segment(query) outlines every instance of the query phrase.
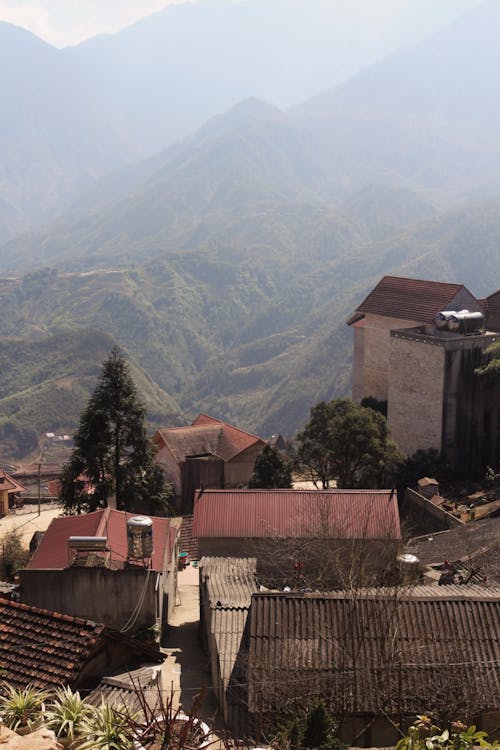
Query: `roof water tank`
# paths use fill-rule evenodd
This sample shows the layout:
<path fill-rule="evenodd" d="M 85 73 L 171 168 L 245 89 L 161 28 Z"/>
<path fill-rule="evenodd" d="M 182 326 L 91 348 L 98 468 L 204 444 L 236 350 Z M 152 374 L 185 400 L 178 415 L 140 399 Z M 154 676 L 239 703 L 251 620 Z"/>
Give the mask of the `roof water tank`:
<path fill-rule="evenodd" d="M 135 516 L 127 519 L 128 557 L 139 559 L 152 557 L 153 551 L 153 524 L 152 519 L 146 516 Z"/>
<path fill-rule="evenodd" d="M 435 316 L 434 321 L 437 328 L 441 330 L 446 329 L 448 320 L 451 316 L 456 315 L 456 311 L 450 311 L 449 310 L 438 312 Z"/>
<path fill-rule="evenodd" d="M 464 310 L 451 315 L 447 322 L 448 329 L 453 332 L 467 334 L 476 333 L 484 329 L 484 315 L 480 312 L 471 312 L 467 310 Z"/>

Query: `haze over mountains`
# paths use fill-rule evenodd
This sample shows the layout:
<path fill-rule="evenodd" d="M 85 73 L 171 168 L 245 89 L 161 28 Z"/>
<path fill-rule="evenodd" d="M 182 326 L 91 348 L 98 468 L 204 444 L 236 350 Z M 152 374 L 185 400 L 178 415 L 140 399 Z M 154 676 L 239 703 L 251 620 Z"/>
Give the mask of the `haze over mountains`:
<path fill-rule="evenodd" d="M 35 232 L 18 236 L 0 248 L 0 270 L 20 277 L 1 284 L 1 336 L 22 337 L 29 350 L 33 341 L 61 335 L 74 370 L 74 343 L 82 328 L 100 331 L 123 345 L 163 397 L 165 419 L 203 409 L 264 434 L 280 431 L 289 435 L 301 425 L 314 401 L 347 393 L 350 370 L 350 333 L 343 320 L 383 272 L 463 282 L 478 296 L 500 287 L 500 106 L 495 98 L 500 84 L 500 6 L 488 0 L 430 38 L 395 53 L 321 95 L 286 110 L 253 96 L 210 119 L 196 133 L 141 162 L 129 163 L 141 150 L 140 137 L 148 126 L 148 147 L 181 131 L 228 95 L 234 98 L 238 73 L 244 90 L 258 94 L 273 35 L 253 68 L 238 61 L 222 82 L 219 100 L 207 82 L 218 66 L 187 70 L 175 45 L 161 62 L 153 88 L 169 91 L 153 105 L 139 90 L 156 54 L 142 55 L 143 39 L 164 38 L 163 16 L 150 18 L 113 38 L 100 38 L 66 51 L 69 68 L 54 62 L 60 52 L 9 28 L 11 43 L 36 44 L 38 58 L 48 62 L 25 70 L 40 112 L 37 120 L 31 119 L 29 91 L 22 106 L 15 103 L 14 84 L 8 95 L 13 108 L 11 125 L 0 132 L 4 147 L 24 111 L 23 128 L 39 140 L 23 153 L 31 171 L 15 168 L 21 150 L 3 148 L 0 219 L 4 238 L 13 237 L 66 205 L 68 212 Z M 89 63 L 95 67 L 58 112 L 49 106 L 44 91 L 62 91 Z M 241 14 L 264 6 L 257 0 L 235 6 L 234 35 L 228 37 L 235 55 L 241 42 Z M 212 42 L 226 3 L 214 0 L 203 7 Z M 206 90 L 195 115 L 179 105 L 196 84 Z M 268 82 L 268 92 L 280 90 L 286 103 L 292 101 L 292 75 L 286 92 L 284 75 Z M 73 139 L 81 138 L 81 127 L 87 134 L 76 161 Z M 179 6 L 177 22 L 201 8 Z M 303 4 L 293 2 L 292 22 L 298 25 Z M 4 421 L 19 419 L 0 403 Z M 281 36 L 280 60 L 289 60 Z M 41 382 L 34 368 L 30 388 Z M 53 186 L 44 194 L 44 178 Z M 54 270 L 32 273 L 44 265 Z M 299 79 L 295 91 L 307 88 Z M 63 378 L 58 356 L 57 378 Z M 56 196 L 63 185 L 65 200 Z M 164 126 L 171 112 L 171 130 Z"/>

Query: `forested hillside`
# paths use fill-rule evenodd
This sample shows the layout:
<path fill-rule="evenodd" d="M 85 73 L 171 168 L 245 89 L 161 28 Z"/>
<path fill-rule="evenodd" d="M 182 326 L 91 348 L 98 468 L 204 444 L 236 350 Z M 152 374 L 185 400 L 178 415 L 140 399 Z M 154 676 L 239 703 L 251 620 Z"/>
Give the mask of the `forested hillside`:
<path fill-rule="evenodd" d="M 56 413 L 68 413 L 67 430 L 71 428 L 84 392 L 72 384 L 81 362 L 86 393 L 93 377 L 84 367 L 105 358 L 105 343 L 117 342 L 140 368 L 154 419 L 172 423 L 205 410 L 265 436 L 278 431 L 290 436 L 304 423 L 312 403 L 349 393 L 351 334 L 344 321 L 383 273 L 465 283 L 474 294 L 485 295 L 500 287 L 500 149 L 496 135 L 500 127 L 500 106 L 490 96 L 500 83 L 500 12 L 496 3 L 485 2 L 463 19 L 426 42 L 393 55 L 342 85 L 289 112 L 251 97 L 210 120 L 193 135 L 150 158 L 109 173 L 72 202 L 71 210 L 36 232 L 21 235 L 0 247 L 0 336 L 23 339 L 26 380 L 7 379 L 0 414 L 37 429 L 52 429 Z M 101 332 L 103 345 L 85 357 L 72 349 L 77 340 L 88 341 L 88 329 Z M 47 378 L 38 374 L 39 341 L 60 342 L 47 353 Z M 74 410 L 66 408 L 60 384 L 71 382 Z M 41 386 L 49 393 L 53 382 L 59 406 L 35 389 Z"/>

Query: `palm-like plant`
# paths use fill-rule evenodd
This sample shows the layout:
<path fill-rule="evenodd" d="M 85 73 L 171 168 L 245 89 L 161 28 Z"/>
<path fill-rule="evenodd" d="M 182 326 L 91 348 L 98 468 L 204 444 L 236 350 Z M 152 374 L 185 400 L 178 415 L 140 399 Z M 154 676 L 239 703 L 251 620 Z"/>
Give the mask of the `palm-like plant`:
<path fill-rule="evenodd" d="M 4 689 L 4 694 L 0 696 L 0 715 L 6 726 L 15 731 L 19 732 L 27 730 L 31 731 L 42 719 L 44 707 L 44 701 L 48 698 L 48 693 L 29 684 L 21 690 L 10 685 L 6 685 Z"/>
<path fill-rule="evenodd" d="M 134 750 L 134 733 L 127 720 L 127 712 L 124 706 L 122 709 L 112 707 L 103 702 L 99 708 L 94 708 L 90 717 L 84 720 L 80 729 L 81 734 L 87 738 L 77 745 L 78 750 Z"/>
<path fill-rule="evenodd" d="M 73 692 L 70 687 L 61 687 L 56 691 L 53 699 L 48 707 L 47 716 L 47 726 L 54 731 L 59 742 L 67 746 L 71 746 L 77 737 L 81 736 L 83 727 L 86 721 L 90 719 L 93 713 L 92 708 L 80 695 L 78 691 Z"/>

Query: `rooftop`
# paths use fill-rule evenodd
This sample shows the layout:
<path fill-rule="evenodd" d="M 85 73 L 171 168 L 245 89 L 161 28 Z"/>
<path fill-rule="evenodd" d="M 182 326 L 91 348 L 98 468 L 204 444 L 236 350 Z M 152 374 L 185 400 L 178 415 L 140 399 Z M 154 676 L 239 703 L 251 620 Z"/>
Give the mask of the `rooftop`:
<path fill-rule="evenodd" d="M 365 595 L 359 590 L 352 595 L 330 594 L 253 594 L 250 615 L 248 666 L 249 706 L 254 713 L 279 711 L 286 691 L 288 706 L 312 692 L 328 695 L 335 711 L 345 713 L 419 713 L 424 705 L 429 712 L 443 709 L 443 699 L 456 702 L 453 711 L 471 713 L 500 705 L 500 674 L 498 658 L 500 651 L 500 588 L 486 594 L 475 587 L 449 586 L 444 594 L 433 587 L 423 596 Z"/>
<path fill-rule="evenodd" d="M 204 414 L 200 414 L 191 426 L 161 429 L 155 434 L 154 439 L 157 444 L 167 446 L 178 463 L 184 462 L 187 457 L 206 456 L 213 456 L 225 461 L 229 461 L 246 449 L 258 443 L 264 446 L 266 441 L 257 436 L 239 429 L 222 421 Z"/>
<path fill-rule="evenodd" d="M 68 542 L 70 536 L 107 537 L 107 545 L 110 552 L 110 566 L 114 569 L 122 569 L 127 561 L 128 553 L 127 528 L 127 519 L 136 515 L 107 508 L 92 513 L 73 516 L 66 516 L 53 519 L 31 560 L 26 567 L 30 569 L 63 569 L 70 566 Z M 169 518 L 151 517 L 153 524 L 153 546 L 152 569 L 158 572 L 163 570 L 165 555 L 170 562 L 177 531 Z"/>
<path fill-rule="evenodd" d="M 384 276 L 376 286 L 358 307 L 356 312 L 362 314 L 369 313 L 425 323 L 431 323 L 438 312 L 448 309 L 457 294 L 466 288 L 460 284 L 421 280 L 390 276 Z M 355 322 L 352 318 L 349 322 Z"/>
<path fill-rule="evenodd" d="M 401 538 L 398 504 L 395 494 L 388 490 L 334 490 L 321 491 L 293 490 L 205 490 L 196 501 L 194 511 L 193 534 L 198 537 L 242 538 L 282 537 L 287 538 L 326 537 L 352 539 L 385 539 L 396 540 Z"/>

